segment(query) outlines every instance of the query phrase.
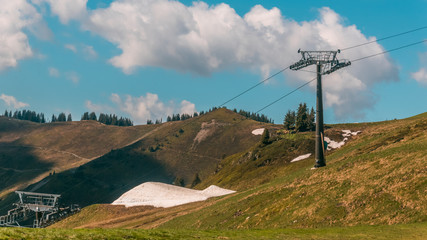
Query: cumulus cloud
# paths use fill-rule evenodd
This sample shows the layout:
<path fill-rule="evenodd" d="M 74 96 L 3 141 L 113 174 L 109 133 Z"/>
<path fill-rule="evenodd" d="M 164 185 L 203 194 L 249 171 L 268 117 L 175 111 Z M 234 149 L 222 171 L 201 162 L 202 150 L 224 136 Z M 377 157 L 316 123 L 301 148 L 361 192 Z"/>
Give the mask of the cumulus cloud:
<path fill-rule="evenodd" d="M 83 45 L 83 52 L 85 56 L 86 59 L 93 59 L 97 58 L 98 54 L 97 53 L 94 49 L 93 46 L 87 45 Z"/>
<path fill-rule="evenodd" d="M 72 71 L 70 72 L 68 72 L 65 74 L 67 79 L 74 83 L 74 84 L 78 84 L 80 80 L 80 78 L 78 74 L 76 72 Z"/>
<path fill-rule="evenodd" d="M 160 100 L 157 94 L 148 93 L 144 96 L 134 97 L 136 96 L 127 95 L 121 96 L 113 92 L 109 98 L 114 106 L 95 104 L 90 101 L 86 101 L 86 106 L 90 111 L 107 113 L 110 112 L 121 112 L 130 116 L 133 121 L 138 124 L 143 124 L 147 122 L 147 120 L 159 120 L 161 119 L 166 120 L 167 116 L 170 116 L 175 113 L 184 114 L 182 113 L 192 114 L 197 111 L 194 104 L 186 100 L 181 101 L 180 104 L 176 104 L 173 100 L 166 103 Z"/>
<path fill-rule="evenodd" d="M 10 96 L 3 94 L 0 95 L 0 100 L 2 100 L 5 104 L 6 106 L 11 107 L 15 109 L 24 108 L 22 107 L 27 107 L 30 105 L 27 103 L 21 102 L 17 100 L 14 96 Z"/>
<path fill-rule="evenodd" d="M 0 0 L 0 58 L 0 70 L 10 67 L 15 67 L 19 60 L 33 56 L 33 51 L 31 50 L 25 30 L 32 32 L 38 37 L 45 39 L 49 38 L 50 31 L 42 19 L 42 17 L 32 5 L 23 0 L 16 0 L 12 1 L 4 0 Z"/>
<path fill-rule="evenodd" d="M 59 70 L 53 67 L 51 67 L 47 70 L 49 71 L 49 76 L 53 77 L 57 77 L 55 78 L 59 77 L 60 73 L 59 75 Z"/>
<path fill-rule="evenodd" d="M 32 0 L 33 3 L 40 5 L 44 3 L 48 3 L 50 6 L 51 11 L 53 14 L 58 16 L 62 24 L 68 24 L 69 21 L 74 20 L 80 20 L 84 18 L 87 14 L 86 3 L 87 5 L 87 0 Z"/>
<path fill-rule="evenodd" d="M 77 49 L 75 45 L 71 44 L 65 44 L 64 47 L 69 50 L 70 50 L 75 53 L 77 53 Z"/>
<path fill-rule="evenodd" d="M 136 67 L 152 66 L 205 75 L 231 68 L 244 68 L 258 71 L 266 77 L 271 71 L 281 69 L 299 60 L 297 49 L 310 50 L 334 50 L 374 40 L 376 37 L 367 37 L 354 25 L 345 25 L 340 15 L 327 7 L 319 9 L 319 18 L 312 21 L 298 22 L 284 16 L 278 8 L 266 9 L 260 5 L 255 6 L 241 18 L 227 3 L 210 6 L 203 2 L 194 2 L 192 6 L 185 6 L 179 2 L 166 0 L 150 1 L 123 0 L 112 3 L 109 7 L 93 10 L 83 24 L 83 28 L 102 36 L 122 50 L 121 54 L 110 59 L 111 64 L 130 74 Z M 347 68 L 324 77 L 324 88 L 327 106 L 333 107 L 337 119 L 354 118 L 363 118 L 365 109 L 373 106 L 377 100 L 371 90 L 372 85 L 379 82 L 398 80 L 398 69 L 388 55 L 383 55 L 358 62 Z M 385 50 L 381 45 L 374 43 L 360 48 L 343 51 L 338 57 L 352 60 Z M 287 81 L 292 85 L 298 85 L 314 77 L 312 73 L 286 71 Z"/>
<path fill-rule="evenodd" d="M 420 70 L 416 72 L 411 74 L 411 77 L 421 84 L 425 86 L 427 86 L 427 72 L 426 68 L 421 68 Z"/>

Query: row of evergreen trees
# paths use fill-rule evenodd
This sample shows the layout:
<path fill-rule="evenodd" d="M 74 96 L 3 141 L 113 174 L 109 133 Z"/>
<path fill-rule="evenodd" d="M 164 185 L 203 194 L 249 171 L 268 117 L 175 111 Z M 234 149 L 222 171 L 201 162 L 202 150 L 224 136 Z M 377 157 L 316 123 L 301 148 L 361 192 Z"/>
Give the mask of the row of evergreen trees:
<path fill-rule="evenodd" d="M 6 117 L 13 118 L 21 120 L 25 120 L 40 123 L 45 123 L 46 121 L 45 117 L 43 113 L 37 113 L 34 111 L 24 110 L 20 111 L 16 111 L 13 113 L 10 111 L 5 110 L 4 116 Z"/>
<path fill-rule="evenodd" d="M 119 117 L 114 114 L 107 114 L 101 113 L 98 119 L 94 112 L 89 113 L 85 112 L 80 120 L 92 120 L 97 121 L 103 123 L 107 125 L 128 126 L 133 126 L 133 122 L 128 118 Z M 37 113 L 34 111 L 25 110 L 12 112 L 12 111 L 5 110 L 5 111 L 3 116 L 17 119 L 21 120 L 25 120 L 40 123 L 44 123 L 48 122 L 43 113 Z M 70 114 L 66 115 L 65 113 L 60 113 L 57 117 L 54 113 L 49 122 L 67 122 L 65 121 L 72 122 L 72 115 Z"/>
<path fill-rule="evenodd" d="M 128 118 L 118 117 L 117 115 L 113 114 L 108 114 L 100 113 L 99 118 L 98 118 L 94 112 L 88 113 L 90 112 L 86 112 L 82 115 L 81 120 L 93 120 L 107 125 L 126 126 L 133 126 L 133 121 Z"/>
<path fill-rule="evenodd" d="M 52 115 L 51 122 L 63 122 L 67 121 L 70 122 L 72 121 L 72 117 L 69 113 L 67 117 L 65 113 L 60 113 L 58 116 Z"/>
<path fill-rule="evenodd" d="M 81 120 L 90 120 L 97 121 L 104 124 L 108 125 L 127 126 L 133 126 L 133 122 L 128 118 L 119 117 L 114 114 L 108 114 L 100 113 L 98 118 L 95 112 L 86 112 L 82 115 Z M 44 123 L 48 122 L 45 117 L 43 113 L 37 113 L 33 111 L 26 110 L 13 112 L 5 110 L 4 116 L 18 119 L 23 120 L 27 120 L 40 123 Z M 202 111 L 199 113 L 195 112 L 192 114 L 174 114 L 171 116 L 167 116 L 166 122 L 175 121 L 181 121 L 209 113 L 218 109 L 217 107 L 213 107 L 206 111 Z M 258 114 L 243 110 L 233 109 L 234 112 L 253 120 L 261 122 L 270 123 L 275 123 L 269 118 L 263 114 Z M 72 121 L 72 117 L 71 114 L 60 113 L 57 117 L 54 113 L 49 121 L 54 122 L 59 122 Z M 163 118 L 154 122 L 156 124 L 160 124 L 163 122 Z M 153 120 L 147 120 L 147 124 L 153 124 Z"/>
<path fill-rule="evenodd" d="M 256 121 L 268 123 L 274 123 L 274 121 L 270 118 L 263 114 L 258 114 L 247 111 L 240 109 L 242 110 L 233 109 L 234 112 L 239 114 L 245 117 Z M 171 116 L 167 116 L 167 122 L 174 121 L 181 121 L 195 117 L 203 115 L 207 113 L 209 113 L 218 109 L 217 107 L 212 107 L 214 108 L 211 108 L 207 111 L 202 111 L 199 113 L 195 112 L 194 114 L 185 114 L 187 113 L 181 114 L 174 114 Z M 156 125 L 162 123 L 162 119 L 154 121 Z M 147 120 L 147 124 L 153 124 L 153 120 Z"/>
<path fill-rule="evenodd" d="M 285 116 L 284 121 L 284 128 L 288 130 L 295 130 L 301 132 L 307 131 L 311 131 L 315 130 L 315 113 L 313 108 L 312 107 L 310 112 L 309 110 L 306 103 L 300 103 L 298 108 L 296 112 L 294 111 L 288 110 L 288 111 Z"/>
<path fill-rule="evenodd" d="M 237 111 L 237 109 L 233 109 L 234 112 L 239 114 L 247 118 L 260 122 L 270 123 L 274 123 L 274 122 L 270 117 L 269 119 L 266 115 L 262 114 L 261 115 L 256 113 L 251 112 L 243 110 L 241 110 Z"/>

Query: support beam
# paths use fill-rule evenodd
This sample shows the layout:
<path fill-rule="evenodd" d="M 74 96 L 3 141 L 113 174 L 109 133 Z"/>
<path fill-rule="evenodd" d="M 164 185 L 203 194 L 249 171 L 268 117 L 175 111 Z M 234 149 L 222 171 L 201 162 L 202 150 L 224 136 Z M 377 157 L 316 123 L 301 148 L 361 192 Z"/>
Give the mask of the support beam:
<path fill-rule="evenodd" d="M 316 64 L 317 70 L 317 78 L 316 111 L 316 127 L 315 150 L 315 157 L 316 163 L 314 167 L 317 168 L 321 167 L 326 166 L 324 155 L 324 139 L 323 116 L 323 100 L 322 95 L 321 68 L 321 64 Z"/>
<path fill-rule="evenodd" d="M 351 62 L 346 60 L 337 60 L 337 53 L 340 53 L 340 50 L 334 51 L 304 51 L 298 50 L 298 53 L 301 53 L 302 59 L 289 67 L 293 70 L 298 70 L 306 67 L 312 65 L 316 65 L 317 69 L 317 82 L 316 115 L 316 126 L 315 149 L 315 156 L 316 164 L 313 166 L 316 168 L 322 167 L 326 165 L 324 154 L 325 149 L 324 146 L 324 137 L 323 114 L 322 81 L 321 83 L 322 77 L 321 76 L 325 74 L 329 74 L 341 68 L 351 65 Z"/>

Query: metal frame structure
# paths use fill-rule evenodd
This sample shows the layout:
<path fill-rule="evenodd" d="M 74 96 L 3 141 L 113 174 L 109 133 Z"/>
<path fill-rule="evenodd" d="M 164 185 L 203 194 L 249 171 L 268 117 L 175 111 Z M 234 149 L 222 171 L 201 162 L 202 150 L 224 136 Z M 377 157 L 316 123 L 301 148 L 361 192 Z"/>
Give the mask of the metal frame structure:
<path fill-rule="evenodd" d="M 317 81 L 316 96 L 316 131 L 315 156 L 316 164 L 313 166 L 316 168 L 326 166 L 324 155 L 325 148 L 324 145 L 323 107 L 322 86 L 321 75 L 329 74 L 341 68 L 351 65 L 351 62 L 347 60 L 337 60 L 337 54 L 340 53 L 340 50 L 334 51 L 304 51 L 298 50 L 298 53 L 301 53 L 302 59 L 290 66 L 290 70 L 298 70 L 307 67 L 311 65 L 316 65 Z"/>
<path fill-rule="evenodd" d="M 59 219 L 79 211 L 81 209 L 76 205 L 71 205 L 70 207 L 60 208 L 59 205 L 59 199 L 61 195 L 55 194 L 38 193 L 32 192 L 16 191 L 19 197 L 19 201 L 14 204 L 15 208 L 8 211 L 8 214 L 4 216 L 0 216 L 0 226 L 21 227 L 23 222 L 27 224 L 24 226 L 38 228 L 47 226 Z"/>

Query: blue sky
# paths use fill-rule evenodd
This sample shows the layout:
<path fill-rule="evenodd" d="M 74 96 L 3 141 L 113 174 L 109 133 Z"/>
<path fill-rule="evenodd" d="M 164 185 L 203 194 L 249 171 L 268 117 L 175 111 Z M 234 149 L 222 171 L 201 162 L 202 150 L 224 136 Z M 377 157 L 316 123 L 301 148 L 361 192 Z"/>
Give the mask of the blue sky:
<path fill-rule="evenodd" d="M 216 1 L 162 1 L 128 0 L 114 1 L 88 0 L 0 0 L 0 86 L 0 110 L 30 109 L 50 116 L 62 112 L 71 113 L 75 121 L 86 111 L 113 113 L 133 119 L 136 124 L 144 124 L 147 119 L 164 119 L 171 114 L 206 110 L 219 105 L 285 67 L 301 59 L 296 50 L 336 50 L 421 27 L 427 26 L 427 0 L 403 1 Z M 427 111 L 427 44 L 423 43 L 387 54 L 356 62 L 347 68 L 324 77 L 325 123 L 376 121 L 407 117 Z M 314 73 L 288 70 L 228 104 L 227 108 L 237 108 L 255 112 L 285 94 L 315 77 Z M 351 60 L 427 39 L 427 28 L 412 33 L 342 52 L 338 58 Z M 315 107 L 314 85 L 309 85 L 261 112 L 281 123 L 288 109 L 296 109 L 300 101 Z M 306 70 L 314 71 L 313 67 Z"/>

